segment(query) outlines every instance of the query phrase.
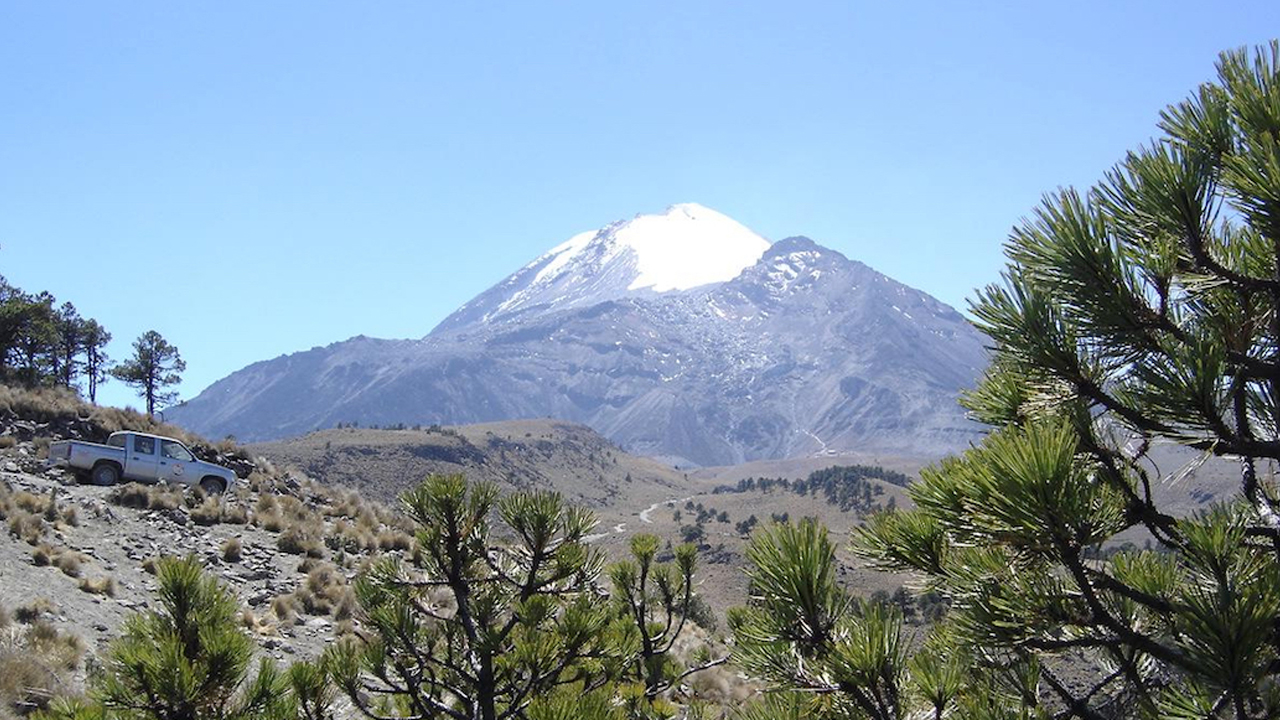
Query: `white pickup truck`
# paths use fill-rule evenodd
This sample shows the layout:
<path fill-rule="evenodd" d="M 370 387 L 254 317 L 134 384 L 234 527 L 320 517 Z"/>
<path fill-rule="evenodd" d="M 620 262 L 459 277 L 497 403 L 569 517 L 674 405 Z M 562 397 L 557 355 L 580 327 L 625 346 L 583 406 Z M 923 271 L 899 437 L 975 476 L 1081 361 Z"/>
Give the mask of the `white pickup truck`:
<path fill-rule="evenodd" d="M 79 475 L 88 477 L 95 485 L 111 485 L 123 479 L 152 483 L 161 482 L 198 486 L 208 493 L 222 493 L 231 487 L 236 477 L 232 470 L 218 465 L 201 461 L 180 441 L 166 437 L 134 432 L 116 432 L 109 436 L 106 444 L 69 440 L 52 442 L 49 448 L 49 465 L 68 467 Z"/>

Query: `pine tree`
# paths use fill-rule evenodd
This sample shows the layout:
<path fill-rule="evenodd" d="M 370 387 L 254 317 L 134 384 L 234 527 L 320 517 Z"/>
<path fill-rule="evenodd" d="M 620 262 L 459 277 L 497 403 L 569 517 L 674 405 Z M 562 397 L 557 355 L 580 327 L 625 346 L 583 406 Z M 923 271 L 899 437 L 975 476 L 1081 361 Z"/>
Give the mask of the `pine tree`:
<path fill-rule="evenodd" d="M 17 377 L 20 382 L 31 387 L 50 383 L 56 375 L 56 312 L 53 308 L 55 298 L 47 292 L 42 292 L 34 296 L 22 294 L 14 299 L 14 317 L 17 331 L 12 351 Z"/>
<path fill-rule="evenodd" d="M 660 706 L 660 711 L 668 709 L 668 703 L 658 701 L 660 695 L 692 674 L 724 663 L 727 658 L 708 660 L 686 669 L 677 661 L 672 650 L 694 610 L 696 595 L 694 591 L 697 547 L 687 544 L 676 547 L 672 561 L 658 561 L 659 537 L 649 534 L 638 534 L 630 542 L 631 558 L 615 564 L 608 570 L 615 598 L 626 621 L 628 639 L 636 646 L 630 653 L 631 659 L 623 664 L 621 677 L 640 684 L 647 702 Z"/>
<path fill-rule="evenodd" d="M 83 365 L 80 357 L 84 348 L 84 334 L 87 324 L 71 302 L 64 302 L 53 314 L 53 349 L 52 353 L 54 373 L 57 384 L 70 389 L 76 387 Z"/>
<path fill-rule="evenodd" d="M 737 625 L 745 656 L 782 687 L 810 689 L 822 698 L 827 716 L 1035 717 L 1259 718 L 1280 716 L 1280 500 L 1270 479 L 1280 451 L 1280 43 L 1222 55 L 1217 79 L 1161 115 L 1162 138 L 1133 152 L 1094 189 L 1055 192 L 1010 235 L 1005 280 L 980 292 L 972 313 L 993 344 L 992 364 L 980 385 L 964 398 L 975 417 L 995 427 L 982 445 L 926 471 L 908 490 L 916 508 L 879 514 L 856 537 L 856 549 L 882 567 L 913 572 L 951 604 L 947 618 L 911 660 L 892 651 L 902 628 L 848 608 L 828 587 L 802 578 L 796 566 L 828 567 L 822 543 L 761 539 L 787 552 L 756 551 L 752 559 L 759 596 Z M 1147 454 L 1160 444 L 1175 444 L 1239 463 L 1240 492 L 1191 517 L 1178 517 L 1152 495 L 1158 477 Z M 1098 559 L 1096 550 L 1126 531 L 1146 533 L 1156 546 Z"/>
<path fill-rule="evenodd" d="M 104 662 L 103 674 L 92 682 L 88 699 L 58 703 L 45 717 L 49 720 L 289 720 L 299 716 L 288 678 L 271 661 L 263 660 L 250 678 L 253 643 L 236 620 L 237 602 L 229 590 L 204 573 L 197 558 L 166 558 L 157 562 L 157 577 L 160 609 L 133 616 L 126 622 L 122 637 L 113 643 Z"/>
<path fill-rule="evenodd" d="M 81 336 L 84 359 L 83 371 L 86 379 L 88 396 L 91 403 L 96 403 L 96 395 L 98 387 L 109 378 L 111 366 L 109 356 L 105 353 L 105 348 L 113 336 L 94 319 L 87 319 L 84 324 Z"/>
<path fill-rule="evenodd" d="M 156 563 L 160 609 L 135 615 L 127 619 L 122 636 L 110 646 L 101 671 L 90 675 L 87 696 L 59 698 L 38 720 L 334 720 L 334 688 L 326 665 L 301 660 L 283 672 L 271 661 L 265 659 L 250 673 L 254 644 L 238 622 L 236 596 L 204 570 L 193 556 L 182 559 L 167 556 Z"/>
<path fill-rule="evenodd" d="M 164 389 L 181 381 L 180 373 L 185 370 L 186 364 L 181 358 L 177 347 L 170 344 L 156 331 L 150 329 L 133 342 L 133 355 L 112 369 L 110 374 L 133 387 L 145 401 L 147 415 L 153 415 L 156 405 L 167 404 L 176 398 L 177 393 Z"/>
<path fill-rule="evenodd" d="M 18 340 L 25 322 L 26 295 L 17 287 L 10 284 L 4 277 L 0 275 L 0 380 L 9 379 L 13 372 L 13 367 L 16 360 L 15 356 Z"/>
<path fill-rule="evenodd" d="M 567 506 L 557 494 L 546 492 L 518 493 L 501 498 L 491 484 L 468 485 L 461 476 L 432 476 L 402 497 L 404 507 L 417 526 L 418 552 L 411 566 L 394 557 L 385 558 L 357 581 L 356 591 L 366 616 L 369 642 L 346 644 L 328 657 L 340 685 L 363 712 L 380 718 L 439 717 L 460 720 L 503 720 L 530 717 L 532 705 L 558 702 L 557 688 L 572 687 L 578 693 L 603 686 L 610 676 L 607 666 L 619 653 L 612 645 L 611 614 L 596 585 L 603 565 L 600 555 L 583 542 L 596 520 L 587 510 Z M 512 538 L 509 544 L 494 543 L 494 534 Z M 558 717 L 548 707 L 536 717 Z M 495 511 L 502 524 L 495 529 L 491 515 Z"/>

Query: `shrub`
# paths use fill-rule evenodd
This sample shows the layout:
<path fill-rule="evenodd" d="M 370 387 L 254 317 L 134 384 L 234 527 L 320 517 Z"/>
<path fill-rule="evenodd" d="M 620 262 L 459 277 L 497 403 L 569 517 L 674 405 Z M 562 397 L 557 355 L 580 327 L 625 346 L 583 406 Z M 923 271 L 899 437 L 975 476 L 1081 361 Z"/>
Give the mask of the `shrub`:
<path fill-rule="evenodd" d="M 93 579 L 86 578 L 81 580 L 78 587 L 83 591 L 93 594 L 111 596 L 115 596 L 115 583 L 112 577 L 106 576 L 101 576 Z"/>
<path fill-rule="evenodd" d="M 263 720 L 283 720 L 291 715 L 292 701 L 283 675 L 272 662 L 264 661 L 250 674 L 254 644 L 244 631 L 234 595 L 216 580 L 204 573 L 195 557 L 185 559 L 165 558 L 158 561 L 159 609 L 133 617 L 125 626 L 124 634 L 108 651 L 104 673 L 92 683 L 91 694 L 99 713 L 63 714 L 63 718 L 103 716 L 108 708 L 131 708 L 130 718 L 253 718 Z"/>
<path fill-rule="evenodd" d="M 9 531 L 11 535 L 33 546 L 37 545 L 45 535 L 47 529 L 43 519 L 39 516 L 20 511 L 16 511 L 9 516 Z"/>
<path fill-rule="evenodd" d="M 13 616 L 19 623 L 28 624 L 33 623 L 45 614 L 53 612 L 54 606 L 48 598 L 40 597 L 33 600 L 15 610 Z"/>
<path fill-rule="evenodd" d="M 224 506 L 222 502 L 218 497 L 213 496 L 209 496 L 204 498 L 200 505 L 192 509 L 190 517 L 197 525 L 208 526 L 217 524 L 222 521 Z"/>
<path fill-rule="evenodd" d="M 563 685 L 583 680 L 579 662 L 611 653 L 611 614 L 606 604 L 595 601 L 590 591 L 599 573 L 599 558 L 582 541 L 596 523 L 590 512 L 569 506 L 554 493 L 521 493 L 500 499 L 493 485 L 468 486 L 461 476 L 433 476 L 401 498 L 427 548 L 421 566 L 411 568 L 395 556 L 383 558 L 357 584 L 368 642 L 346 642 L 332 653 L 336 679 L 360 712 L 377 713 L 381 707 L 439 708 L 472 707 L 471 717 L 500 717 L 498 712 L 530 698 L 542 698 Z M 436 615 L 423 600 L 424 584 L 467 589 L 449 594 L 457 612 Z M 519 540 L 500 555 L 504 566 L 489 567 L 489 537 L 509 533 Z M 467 667 L 502 667 L 499 677 L 479 682 Z M 494 517 L 502 519 L 503 526 L 492 525 Z"/>
<path fill-rule="evenodd" d="M 57 550 L 46 543 L 40 543 L 32 552 L 33 563 L 39 567 L 44 567 L 52 565 L 58 554 Z"/>
<path fill-rule="evenodd" d="M 280 551 L 292 554 L 304 554 L 310 557 L 320 558 L 324 555 L 323 547 L 313 529 L 305 527 L 300 524 L 294 524 L 277 537 L 277 547 Z"/>
<path fill-rule="evenodd" d="M 234 563 L 238 562 L 242 559 L 243 547 L 240 539 L 233 537 L 224 542 L 222 546 L 222 556 L 225 561 Z"/>
<path fill-rule="evenodd" d="M 60 553 L 54 562 L 57 567 L 65 574 L 70 577 L 79 577 L 81 572 L 81 565 L 85 559 L 83 555 L 69 551 Z"/>

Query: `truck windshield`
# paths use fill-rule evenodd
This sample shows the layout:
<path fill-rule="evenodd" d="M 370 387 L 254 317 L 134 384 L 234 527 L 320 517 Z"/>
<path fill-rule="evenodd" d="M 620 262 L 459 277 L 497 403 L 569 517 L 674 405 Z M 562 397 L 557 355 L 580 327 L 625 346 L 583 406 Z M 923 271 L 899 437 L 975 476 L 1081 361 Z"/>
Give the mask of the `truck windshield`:
<path fill-rule="evenodd" d="M 188 450 L 178 442 L 169 440 L 161 440 L 161 447 L 162 457 L 188 462 L 194 459 Z"/>

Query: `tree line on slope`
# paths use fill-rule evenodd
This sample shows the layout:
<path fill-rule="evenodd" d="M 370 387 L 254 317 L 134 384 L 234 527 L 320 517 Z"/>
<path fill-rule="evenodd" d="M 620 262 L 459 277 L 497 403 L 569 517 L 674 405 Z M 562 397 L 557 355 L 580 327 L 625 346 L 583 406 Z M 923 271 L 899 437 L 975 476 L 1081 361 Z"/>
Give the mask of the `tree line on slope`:
<path fill-rule="evenodd" d="M 178 383 L 185 364 L 176 348 L 154 330 L 145 332 L 134 341 L 132 355 L 120 363 L 113 363 L 104 350 L 113 337 L 97 320 L 83 317 L 70 301 L 58 305 L 55 297 L 47 291 L 31 294 L 11 284 L 0 275 L 0 382 L 30 387 L 57 386 L 85 393 L 91 403 L 95 403 L 99 386 L 113 376 L 135 389 L 145 402 L 147 415 L 153 415 L 156 407 L 171 402 L 177 395 L 166 388 Z"/>
<path fill-rule="evenodd" d="M 817 496 L 820 492 L 827 503 L 846 511 L 870 512 L 881 507 L 875 499 L 883 494 L 883 487 L 869 481 L 874 479 L 906 488 L 911 479 L 903 473 L 878 466 L 855 465 L 834 466 L 813 471 L 806 478 L 795 480 L 787 478 L 759 478 L 751 477 L 740 480 L 734 485 L 720 485 L 713 490 L 713 494 L 757 492 L 769 493 L 775 489 L 789 490 L 798 495 Z M 896 507 L 895 503 L 891 497 L 889 507 Z"/>

